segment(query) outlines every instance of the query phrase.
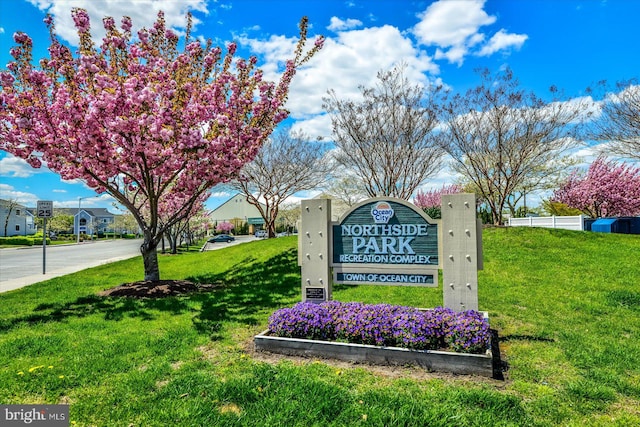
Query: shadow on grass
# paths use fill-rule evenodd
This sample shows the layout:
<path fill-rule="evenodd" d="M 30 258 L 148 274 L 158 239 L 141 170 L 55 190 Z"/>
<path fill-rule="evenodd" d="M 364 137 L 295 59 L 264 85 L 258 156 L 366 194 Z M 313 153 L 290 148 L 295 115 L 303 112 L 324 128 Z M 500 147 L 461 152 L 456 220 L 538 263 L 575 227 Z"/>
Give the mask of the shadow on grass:
<path fill-rule="evenodd" d="M 97 314 L 103 314 L 106 321 L 119 321 L 126 317 L 153 320 L 156 312 L 166 312 L 177 315 L 196 310 L 197 313 L 192 320 L 195 327 L 199 332 L 212 334 L 213 340 L 224 322 L 236 322 L 253 325 L 259 322 L 255 314 L 266 309 L 279 307 L 284 299 L 293 297 L 299 290 L 300 279 L 296 253 L 293 249 L 260 263 L 253 259 L 249 259 L 220 274 L 202 275 L 186 279 L 198 283 L 225 283 L 211 291 L 176 297 L 154 298 L 103 297 L 96 295 L 82 296 L 71 302 L 44 303 L 39 305 L 30 313 L 7 319 L 0 319 L 0 332 L 8 331 L 23 323 L 32 325 L 41 323 L 60 322 L 70 318 L 81 318 Z M 200 307 L 196 309 L 191 302 L 197 303 Z"/>
<path fill-rule="evenodd" d="M 607 293 L 606 295 L 606 299 L 609 305 L 616 307 L 622 307 L 636 311 L 640 311 L 640 292 L 638 292 L 627 290 L 615 290 Z"/>
<path fill-rule="evenodd" d="M 64 321 L 69 318 L 81 318 L 96 314 L 103 313 L 105 320 L 118 321 L 126 317 L 136 317 L 146 320 L 154 319 L 153 310 L 168 311 L 178 314 L 188 309 L 186 303 L 176 298 L 166 299 L 148 299 L 144 300 L 129 298 L 107 298 L 96 295 L 90 295 L 79 298 L 73 302 L 61 303 L 46 303 L 38 305 L 33 312 L 26 315 L 9 319 L 0 320 L 0 331 L 7 331 L 22 323 L 33 324 Z"/>
<path fill-rule="evenodd" d="M 300 292 L 300 279 L 296 251 L 292 249 L 277 255 L 263 263 L 252 263 L 251 259 L 221 274 L 198 276 L 187 279 L 195 282 L 206 283 L 225 282 L 225 286 L 210 293 L 195 294 L 190 299 L 201 303 L 200 311 L 193 319 L 193 323 L 197 330 L 202 333 L 210 334 L 212 339 L 218 339 L 220 330 L 223 322 L 235 322 L 248 325 L 255 325 L 259 323 L 257 314 L 267 309 L 280 308 L 284 301 L 293 297 Z"/>
<path fill-rule="evenodd" d="M 523 341 L 544 342 L 555 342 L 555 339 L 542 336 L 527 335 L 521 334 L 512 334 L 508 335 L 505 335 L 499 338 L 501 342 L 518 341 Z"/>

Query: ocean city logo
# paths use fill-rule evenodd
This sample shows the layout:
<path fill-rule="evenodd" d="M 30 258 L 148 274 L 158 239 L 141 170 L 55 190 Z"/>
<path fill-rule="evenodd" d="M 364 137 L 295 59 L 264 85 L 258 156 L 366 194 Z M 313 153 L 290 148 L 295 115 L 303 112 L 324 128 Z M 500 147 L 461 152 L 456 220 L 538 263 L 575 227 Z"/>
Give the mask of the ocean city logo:
<path fill-rule="evenodd" d="M 379 202 L 374 205 L 371 211 L 371 214 L 376 224 L 387 224 L 389 220 L 393 217 L 394 211 L 388 202 Z"/>

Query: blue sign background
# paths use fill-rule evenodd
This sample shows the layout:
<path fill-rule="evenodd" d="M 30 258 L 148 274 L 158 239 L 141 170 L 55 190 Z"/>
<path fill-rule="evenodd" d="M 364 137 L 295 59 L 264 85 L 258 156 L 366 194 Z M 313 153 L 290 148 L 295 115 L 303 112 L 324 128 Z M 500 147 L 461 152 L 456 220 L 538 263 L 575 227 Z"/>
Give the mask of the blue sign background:
<path fill-rule="evenodd" d="M 389 234 L 394 237 L 412 238 L 410 245 L 415 254 L 430 259 L 428 264 L 421 263 L 417 265 L 434 266 L 439 265 L 438 250 L 438 235 L 437 224 L 428 222 L 421 212 L 407 205 L 390 200 L 376 199 L 357 207 L 338 224 L 333 226 L 333 264 L 384 264 L 407 265 L 411 263 L 399 262 L 403 257 L 388 257 L 395 259 L 395 263 L 392 259 L 381 262 L 376 262 L 373 257 L 364 257 L 365 261 L 340 262 L 341 255 L 350 255 L 354 254 L 353 236 L 343 235 L 342 225 L 375 225 L 379 226 L 388 225 L 426 225 L 427 235 L 401 235 Z M 387 224 L 376 224 L 372 215 L 372 208 L 382 202 L 386 202 L 395 211 Z M 384 235 L 374 236 L 378 241 Z M 357 255 L 362 255 L 364 251 L 360 250 Z M 367 240 L 372 236 L 362 236 Z"/>

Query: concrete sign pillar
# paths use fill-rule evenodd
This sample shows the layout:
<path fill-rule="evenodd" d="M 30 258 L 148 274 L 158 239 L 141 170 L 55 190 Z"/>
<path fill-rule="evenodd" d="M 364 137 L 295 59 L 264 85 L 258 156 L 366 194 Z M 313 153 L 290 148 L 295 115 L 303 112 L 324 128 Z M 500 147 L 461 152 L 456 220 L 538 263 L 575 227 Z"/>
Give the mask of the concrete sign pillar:
<path fill-rule="evenodd" d="M 332 284 L 329 265 L 330 259 L 330 237 L 331 207 L 329 199 L 314 199 L 312 200 L 303 200 L 301 207 L 301 225 L 299 229 L 299 259 L 301 266 L 302 292 L 302 301 L 317 303 L 332 300 Z"/>
<path fill-rule="evenodd" d="M 479 228 L 476 216 L 476 205 L 475 194 L 463 194 L 442 195 L 442 234 L 443 256 L 442 265 L 444 306 L 457 311 L 478 310 L 478 283 L 477 270 L 482 268 L 481 225 Z"/>

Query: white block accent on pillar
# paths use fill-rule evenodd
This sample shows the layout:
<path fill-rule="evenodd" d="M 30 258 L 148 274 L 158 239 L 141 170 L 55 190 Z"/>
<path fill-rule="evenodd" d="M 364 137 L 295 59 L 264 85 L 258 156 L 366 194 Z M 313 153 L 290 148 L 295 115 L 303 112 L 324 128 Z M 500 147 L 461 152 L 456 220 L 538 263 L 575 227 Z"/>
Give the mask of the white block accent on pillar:
<path fill-rule="evenodd" d="M 479 259 L 482 255 L 481 243 L 478 242 L 478 222 L 476 218 L 476 202 L 474 194 L 460 193 L 462 194 L 442 195 L 442 234 L 443 256 L 442 266 L 443 272 L 443 284 L 444 306 L 457 311 L 478 310 L 478 284 L 477 269 L 483 262 Z"/>
<path fill-rule="evenodd" d="M 301 225 L 299 229 L 300 252 L 299 259 L 301 266 L 302 302 L 320 302 L 332 300 L 332 281 L 330 271 L 330 252 L 329 248 L 331 209 L 330 199 L 313 199 L 311 200 L 303 200 L 301 204 Z"/>

